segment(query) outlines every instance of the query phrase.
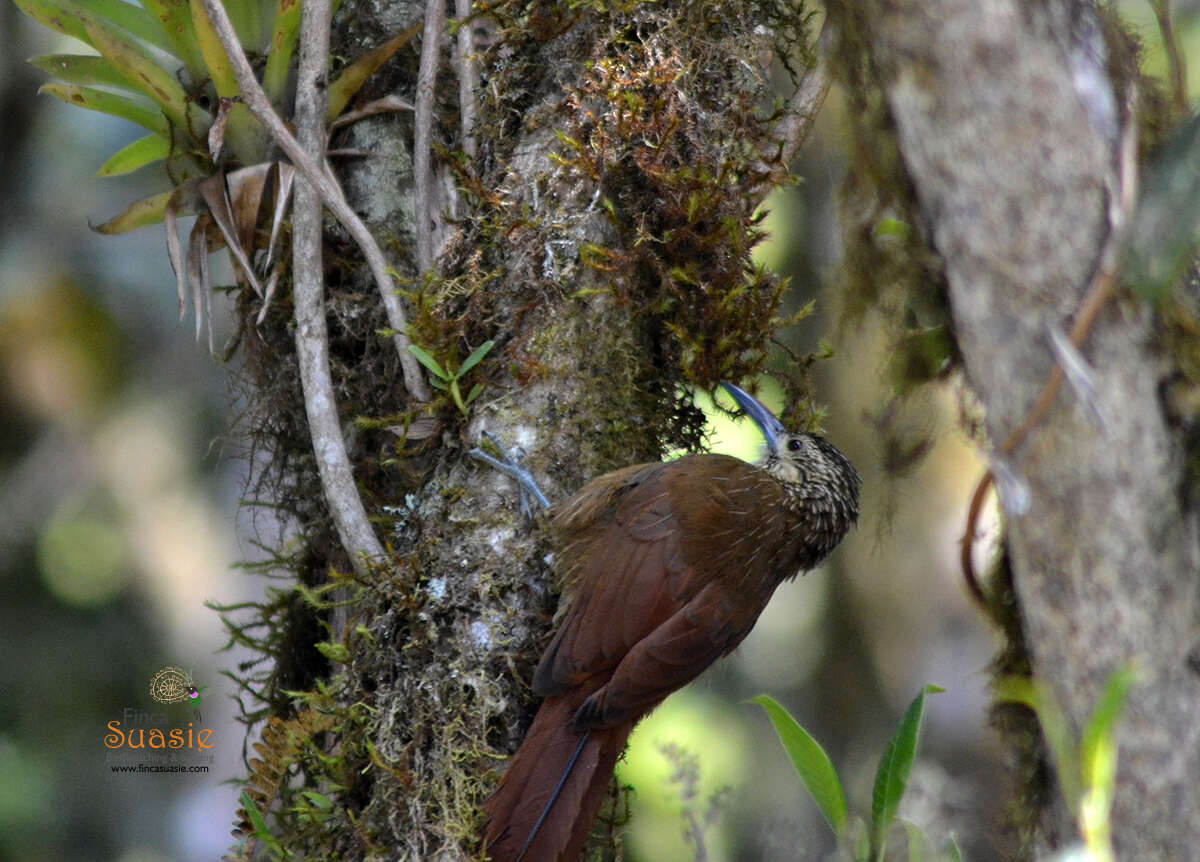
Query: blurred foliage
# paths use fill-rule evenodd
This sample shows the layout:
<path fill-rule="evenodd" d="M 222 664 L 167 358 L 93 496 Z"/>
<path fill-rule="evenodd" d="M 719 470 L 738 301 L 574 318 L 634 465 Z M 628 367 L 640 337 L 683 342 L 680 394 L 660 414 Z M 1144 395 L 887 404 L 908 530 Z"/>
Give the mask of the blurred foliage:
<path fill-rule="evenodd" d="M 1140 296 L 1157 304 L 1161 303 L 1191 265 L 1200 247 L 1200 117 L 1194 117 L 1174 131 L 1144 173 L 1143 188 L 1131 229 L 1123 276 Z"/>

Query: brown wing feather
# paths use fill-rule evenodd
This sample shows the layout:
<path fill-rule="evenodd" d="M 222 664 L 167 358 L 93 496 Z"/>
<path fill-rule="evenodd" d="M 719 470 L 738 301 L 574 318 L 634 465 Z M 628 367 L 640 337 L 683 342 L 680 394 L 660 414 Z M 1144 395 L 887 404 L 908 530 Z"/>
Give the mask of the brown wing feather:
<path fill-rule="evenodd" d="M 594 675 L 611 671 L 621 675 L 623 694 L 617 696 L 612 683 L 589 709 L 598 726 L 630 719 L 631 710 L 648 709 L 735 646 L 750 628 L 766 599 L 756 594 L 723 598 L 730 590 L 704 589 L 730 575 L 723 551 L 732 536 L 761 529 L 762 470 L 728 456 L 698 455 L 679 462 L 638 466 L 604 477 L 603 488 L 590 485 L 563 507 L 564 515 L 555 518 L 560 540 L 560 558 L 573 561 L 566 579 L 573 588 L 569 611 L 534 675 L 534 692 L 547 695 L 562 691 Z M 683 557 L 682 547 L 713 549 Z M 593 506 L 595 499 L 604 499 L 605 506 Z"/>
<path fill-rule="evenodd" d="M 655 707 L 664 697 L 694 679 L 716 660 L 737 646 L 752 627 L 756 615 L 748 618 L 722 599 L 719 588 L 709 585 L 679 610 L 633 646 L 614 671 L 610 679 L 585 701 L 576 714 L 574 724 L 575 728 L 608 727 L 635 720 Z"/>

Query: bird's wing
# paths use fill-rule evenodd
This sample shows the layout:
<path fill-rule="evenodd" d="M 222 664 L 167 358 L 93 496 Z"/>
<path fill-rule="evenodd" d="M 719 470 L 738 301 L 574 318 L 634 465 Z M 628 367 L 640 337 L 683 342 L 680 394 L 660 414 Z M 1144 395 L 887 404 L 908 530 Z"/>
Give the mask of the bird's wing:
<path fill-rule="evenodd" d="M 702 519 L 677 514 L 683 478 L 706 470 L 726 476 L 756 469 L 726 456 L 695 456 L 683 462 L 673 462 L 625 475 L 625 488 L 603 490 L 612 497 L 605 510 L 572 525 L 559 552 L 573 568 L 575 590 L 568 613 L 542 659 L 534 678 L 534 692 L 544 695 L 558 693 L 598 673 L 646 671 L 636 693 L 627 681 L 629 703 L 654 702 L 689 680 L 742 639 L 762 608 L 756 597 L 746 596 L 749 601 L 731 602 L 721 589 L 705 590 L 729 563 L 717 552 L 696 555 L 695 545 L 724 540 L 695 535 L 700 528 L 716 536 L 735 535 L 749 527 L 740 521 L 751 513 L 739 482 L 705 482 L 704 499 L 691 502 L 704 511 Z"/>
<path fill-rule="evenodd" d="M 576 714 L 573 724 L 576 730 L 610 727 L 636 720 L 654 707 L 669 694 L 694 679 L 716 660 L 737 646 L 753 626 L 761 606 L 748 615 L 743 608 L 733 607 L 719 585 L 709 584 L 674 614 L 633 646 L 616 667 L 608 681 L 585 701 Z"/>

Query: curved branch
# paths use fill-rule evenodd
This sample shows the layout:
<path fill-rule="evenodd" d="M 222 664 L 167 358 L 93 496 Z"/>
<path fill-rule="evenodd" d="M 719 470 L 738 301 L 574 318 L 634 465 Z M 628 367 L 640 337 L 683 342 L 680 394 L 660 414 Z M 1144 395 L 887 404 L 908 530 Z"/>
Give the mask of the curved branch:
<path fill-rule="evenodd" d="M 305 179 L 296 181 L 293 211 L 293 257 L 296 330 L 295 337 L 307 417 L 322 486 L 341 541 L 357 574 L 364 574 L 369 560 L 382 558 L 385 553 L 371 527 L 356 486 L 342 436 L 330 374 L 323 283 L 321 197 Z M 323 81 L 328 68 L 330 0 L 306 0 L 302 13 L 301 40 L 296 102 L 296 122 L 299 144 L 318 162 L 323 160 L 325 102 Z"/>
<path fill-rule="evenodd" d="M 470 20 L 472 0 L 455 0 L 455 12 L 459 22 L 457 38 L 459 98 L 462 150 L 470 162 L 474 163 L 477 153 L 475 129 L 477 114 L 475 83 L 477 79 L 476 64 L 473 57 L 474 49 Z"/>

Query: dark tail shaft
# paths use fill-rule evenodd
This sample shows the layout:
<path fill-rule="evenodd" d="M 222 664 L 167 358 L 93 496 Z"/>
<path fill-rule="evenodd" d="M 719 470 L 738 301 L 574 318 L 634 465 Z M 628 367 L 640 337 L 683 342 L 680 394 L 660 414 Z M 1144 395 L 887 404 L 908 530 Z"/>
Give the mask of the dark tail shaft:
<path fill-rule="evenodd" d="M 526 840 L 518 857 L 517 862 L 524 860 L 543 823 L 553 807 L 569 777 L 590 735 L 590 730 L 583 733 L 573 755 L 565 768 L 564 772 L 550 798 Z"/>
<path fill-rule="evenodd" d="M 520 748 L 512 760 L 500 786 L 484 806 L 489 816 L 485 838 L 487 850 L 493 862 L 575 862 L 582 850 L 605 795 L 617 759 L 623 750 L 633 724 L 578 732 L 572 729 L 572 720 L 582 698 L 575 691 L 546 699 Z"/>

